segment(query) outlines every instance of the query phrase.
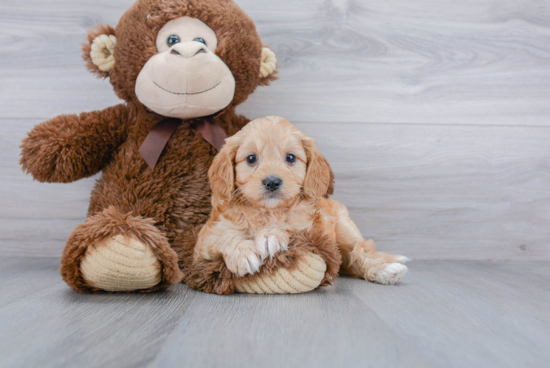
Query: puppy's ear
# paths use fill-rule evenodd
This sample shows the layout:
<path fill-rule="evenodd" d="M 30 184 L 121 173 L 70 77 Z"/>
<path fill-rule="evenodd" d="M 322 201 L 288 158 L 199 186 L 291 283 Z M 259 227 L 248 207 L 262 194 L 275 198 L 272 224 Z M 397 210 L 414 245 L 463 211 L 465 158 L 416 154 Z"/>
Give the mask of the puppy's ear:
<path fill-rule="evenodd" d="M 316 147 L 314 139 L 307 137 L 305 137 L 302 141 L 307 157 L 308 161 L 306 174 L 304 182 L 304 194 L 311 198 L 327 197 L 328 195 L 333 194 L 334 186 L 334 175 L 330 166 L 324 157 L 320 153 Z"/>
<path fill-rule="evenodd" d="M 212 203 L 214 207 L 229 203 L 231 201 L 235 187 L 235 181 L 234 164 L 236 152 L 238 148 L 237 137 L 233 137 L 226 139 L 226 143 L 214 159 L 212 165 L 209 170 L 209 176 L 212 193 Z"/>
<path fill-rule="evenodd" d="M 325 160 L 329 168 L 330 172 L 330 177 L 328 189 L 325 195 L 325 196 L 327 199 L 329 195 L 333 195 L 334 193 L 334 187 L 335 177 L 334 173 L 331 168 L 329 163 Z M 323 158 L 324 160 L 324 157 Z"/>

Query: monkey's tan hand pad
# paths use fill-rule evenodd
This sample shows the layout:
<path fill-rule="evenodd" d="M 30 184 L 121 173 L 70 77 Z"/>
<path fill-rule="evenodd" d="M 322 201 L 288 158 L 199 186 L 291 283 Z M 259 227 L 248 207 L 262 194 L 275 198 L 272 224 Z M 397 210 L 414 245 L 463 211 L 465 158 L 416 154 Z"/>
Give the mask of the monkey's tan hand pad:
<path fill-rule="evenodd" d="M 149 247 L 132 238 L 119 235 L 109 238 L 88 248 L 80 265 L 83 278 L 92 286 L 107 291 L 120 292 L 146 289 L 157 285 L 161 280 L 161 267 L 157 258 Z"/>
<path fill-rule="evenodd" d="M 320 256 L 313 253 L 308 253 L 300 262 L 299 266 L 295 270 L 289 271 L 283 268 L 278 269 L 274 275 L 265 274 L 261 274 L 252 281 L 245 281 L 237 282 L 235 289 L 239 292 L 244 293 L 267 294 L 295 294 L 308 292 L 318 288 L 324 278 L 327 267 L 326 263 Z"/>

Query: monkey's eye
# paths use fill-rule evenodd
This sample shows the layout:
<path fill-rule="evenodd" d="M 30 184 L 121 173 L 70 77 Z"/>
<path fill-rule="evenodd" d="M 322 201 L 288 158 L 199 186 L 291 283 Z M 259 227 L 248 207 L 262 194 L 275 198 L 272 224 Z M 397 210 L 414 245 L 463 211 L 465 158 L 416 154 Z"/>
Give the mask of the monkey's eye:
<path fill-rule="evenodd" d="M 246 158 L 248 164 L 251 165 L 255 164 L 257 161 L 257 159 L 255 155 L 251 155 L 247 157 L 247 160 Z"/>
<path fill-rule="evenodd" d="M 286 162 L 291 163 L 289 164 L 294 164 L 296 161 L 296 157 L 294 155 L 290 154 L 289 153 L 286 157 Z"/>
<path fill-rule="evenodd" d="M 168 46 L 170 47 L 180 42 L 180 40 L 179 36 L 175 35 L 172 35 L 168 37 L 167 42 Z"/>
<path fill-rule="evenodd" d="M 195 38 L 193 41 L 199 42 L 204 44 L 205 45 L 206 45 L 206 41 L 202 38 Z"/>

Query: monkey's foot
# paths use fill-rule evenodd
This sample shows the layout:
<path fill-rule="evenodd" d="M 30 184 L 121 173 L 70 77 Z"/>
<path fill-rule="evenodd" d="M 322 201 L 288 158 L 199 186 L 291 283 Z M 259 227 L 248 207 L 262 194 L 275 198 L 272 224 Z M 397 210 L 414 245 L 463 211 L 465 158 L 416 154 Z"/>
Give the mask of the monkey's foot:
<path fill-rule="evenodd" d="M 181 281 L 182 273 L 178 266 L 178 260 L 176 252 L 171 248 L 167 238 L 160 230 L 155 227 L 153 219 L 123 214 L 114 207 L 109 207 L 101 212 L 87 218 L 86 222 L 78 226 L 68 240 L 62 256 L 60 271 L 64 281 L 72 288 L 83 293 L 120 292 L 138 291 L 145 292 L 162 289 Z"/>
<path fill-rule="evenodd" d="M 148 289 L 160 283 L 162 276 L 160 262 L 149 246 L 142 243 L 128 236 L 116 235 L 88 248 L 80 265 L 83 278 L 90 286 L 107 291 L 120 292 Z"/>
<path fill-rule="evenodd" d="M 235 290 L 241 293 L 272 294 L 292 294 L 308 292 L 313 290 L 319 287 L 325 277 L 327 269 L 327 264 L 321 256 L 313 253 L 306 253 L 297 263 L 296 268 L 292 270 L 288 270 L 284 268 L 279 268 L 274 274 L 262 273 L 253 279 L 247 279 L 236 283 Z"/>

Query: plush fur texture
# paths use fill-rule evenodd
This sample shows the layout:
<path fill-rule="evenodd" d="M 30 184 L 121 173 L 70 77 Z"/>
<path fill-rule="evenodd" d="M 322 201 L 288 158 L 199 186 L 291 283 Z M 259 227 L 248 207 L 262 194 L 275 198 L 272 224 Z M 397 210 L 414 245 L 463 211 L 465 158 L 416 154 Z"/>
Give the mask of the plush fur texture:
<path fill-rule="evenodd" d="M 32 174 L 35 179 L 44 182 L 71 182 L 103 172 L 92 193 L 87 221 L 78 227 L 68 241 L 63 254 L 61 272 L 65 281 L 74 289 L 86 293 L 103 291 L 86 284 L 80 273 L 80 262 L 87 247 L 105 237 L 120 234 L 133 237 L 150 245 L 159 259 L 164 274 L 160 284 L 144 292 L 166 287 L 181 280 L 175 250 L 194 246 L 185 242 L 193 228 L 205 222 L 211 209 L 210 194 L 207 172 L 217 151 L 191 128 L 207 119 L 215 122 L 229 135 L 233 135 L 247 123 L 248 119 L 235 113 L 235 107 L 246 99 L 258 85 L 266 85 L 277 77 L 273 74 L 261 79 L 259 75 L 262 43 L 251 19 L 231 0 L 139 0 L 124 14 L 116 28 L 101 26 L 90 33 L 83 49 L 88 68 L 100 77 L 109 78 L 116 94 L 126 102 L 101 111 L 56 117 L 35 127 L 23 141 L 21 163 L 25 171 Z M 218 38 L 216 53 L 230 69 L 236 81 L 236 89 L 232 104 L 213 116 L 184 121 L 170 139 L 155 169 L 151 171 L 137 150 L 154 125 L 164 118 L 151 112 L 137 98 L 135 92 L 136 79 L 147 60 L 157 53 L 155 42 L 157 33 L 166 22 L 183 16 L 191 16 L 199 19 L 215 31 Z M 90 60 L 90 42 L 100 34 L 116 35 L 115 66 L 111 72 L 100 71 Z"/>

